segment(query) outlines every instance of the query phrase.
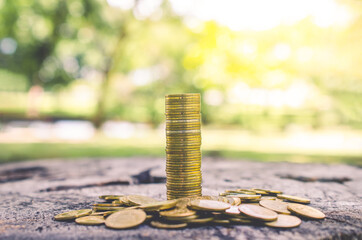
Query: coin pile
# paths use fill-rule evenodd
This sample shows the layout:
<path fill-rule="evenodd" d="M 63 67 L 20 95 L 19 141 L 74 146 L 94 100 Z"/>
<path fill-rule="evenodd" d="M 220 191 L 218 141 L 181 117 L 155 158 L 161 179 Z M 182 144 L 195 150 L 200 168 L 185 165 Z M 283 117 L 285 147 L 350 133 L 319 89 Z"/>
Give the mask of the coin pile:
<path fill-rule="evenodd" d="M 283 195 L 281 191 L 264 189 L 237 189 L 233 190 L 227 190 L 218 196 L 198 196 L 161 201 L 146 196 L 136 195 L 103 195 L 98 198 L 103 199 L 107 202 L 98 203 L 94 204 L 92 209 L 86 209 L 76 210 L 56 215 L 54 219 L 60 221 L 74 221 L 78 224 L 85 225 L 98 225 L 105 224 L 108 228 L 117 229 L 125 229 L 135 227 L 144 223 L 148 223 L 151 227 L 172 229 L 210 225 L 231 225 L 240 224 L 255 225 L 282 228 L 291 228 L 299 226 L 302 222 L 301 218 L 311 220 L 318 220 L 326 218 L 324 213 L 312 207 L 305 205 L 310 203 L 309 199 L 288 195 Z"/>
<path fill-rule="evenodd" d="M 201 115 L 200 94 L 189 93 L 187 94 L 178 94 L 166 95 L 165 100 L 166 126 L 166 151 L 167 199 L 173 199 L 201 195 L 201 153 L 200 149 L 201 145 Z"/>

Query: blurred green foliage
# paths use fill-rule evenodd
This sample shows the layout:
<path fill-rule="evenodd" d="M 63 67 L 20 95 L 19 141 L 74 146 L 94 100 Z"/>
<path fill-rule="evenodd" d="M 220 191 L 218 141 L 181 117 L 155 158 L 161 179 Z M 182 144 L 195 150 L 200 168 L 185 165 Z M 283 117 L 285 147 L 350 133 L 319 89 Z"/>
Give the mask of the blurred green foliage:
<path fill-rule="evenodd" d="M 136 15 L 137 5 L 145 1 L 137 1 L 131 10 L 124 10 L 110 6 L 105 0 L 0 0 L 0 41 L 5 50 L 0 53 L 0 112 L 5 115 L 9 113 L 28 114 L 27 91 L 34 86 L 41 86 L 44 91 L 41 101 L 35 104 L 40 116 L 60 116 L 92 119 L 98 126 L 106 119 L 117 119 L 135 122 L 147 122 L 156 126 L 163 122 L 163 96 L 168 93 L 199 92 L 203 95 L 203 121 L 208 124 L 230 125 L 235 124 L 254 131 L 263 131 L 269 129 L 285 130 L 291 123 L 317 128 L 333 126 L 342 124 L 360 128 L 362 124 L 362 46 L 360 42 L 362 20 L 361 5 L 355 2 L 342 2 L 353 11 L 355 17 L 352 23 L 345 27 L 320 28 L 307 18 L 292 25 L 281 25 L 266 31 L 234 31 L 213 21 L 202 22 L 195 28 L 185 25 L 185 17 L 173 13 L 170 1 L 163 1 L 154 13 L 141 19 Z"/>

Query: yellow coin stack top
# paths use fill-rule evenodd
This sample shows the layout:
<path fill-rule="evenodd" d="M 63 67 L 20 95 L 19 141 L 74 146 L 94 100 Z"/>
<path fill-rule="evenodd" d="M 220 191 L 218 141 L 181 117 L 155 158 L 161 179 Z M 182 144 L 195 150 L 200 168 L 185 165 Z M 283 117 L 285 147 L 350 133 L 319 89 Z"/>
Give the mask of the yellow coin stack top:
<path fill-rule="evenodd" d="M 201 149 L 201 113 L 200 94 L 194 93 L 188 93 L 186 94 L 177 94 L 167 95 L 165 99 L 166 125 L 166 163 L 167 185 L 167 199 L 173 199 L 194 196 L 201 196 Z"/>

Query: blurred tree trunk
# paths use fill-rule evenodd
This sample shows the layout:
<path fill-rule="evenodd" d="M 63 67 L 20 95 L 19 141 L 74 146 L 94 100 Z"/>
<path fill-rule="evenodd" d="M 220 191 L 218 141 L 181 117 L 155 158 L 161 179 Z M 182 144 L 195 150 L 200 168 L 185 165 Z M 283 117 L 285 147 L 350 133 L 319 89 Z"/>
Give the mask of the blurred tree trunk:
<path fill-rule="evenodd" d="M 106 119 L 106 106 L 107 96 L 113 68 L 118 65 L 118 60 L 123 58 L 119 56 L 116 55 L 121 54 L 120 50 L 124 41 L 126 37 L 126 32 L 124 27 L 121 27 L 118 39 L 113 51 L 111 55 L 108 59 L 103 76 L 104 76 L 102 81 L 98 98 L 98 101 L 95 113 L 93 119 L 93 123 L 96 128 L 99 128 L 103 123 Z"/>

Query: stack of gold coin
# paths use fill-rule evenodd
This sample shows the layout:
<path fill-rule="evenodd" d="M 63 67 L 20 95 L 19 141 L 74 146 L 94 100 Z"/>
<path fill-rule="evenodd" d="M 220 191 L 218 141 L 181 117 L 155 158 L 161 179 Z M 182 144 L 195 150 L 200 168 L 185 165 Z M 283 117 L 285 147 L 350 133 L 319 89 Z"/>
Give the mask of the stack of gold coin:
<path fill-rule="evenodd" d="M 167 196 L 168 199 L 173 199 L 201 195 L 201 153 L 200 149 L 201 145 L 201 115 L 200 94 L 189 93 L 187 94 L 174 94 L 165 96 L 166 120 L 166 150 Z"/>

